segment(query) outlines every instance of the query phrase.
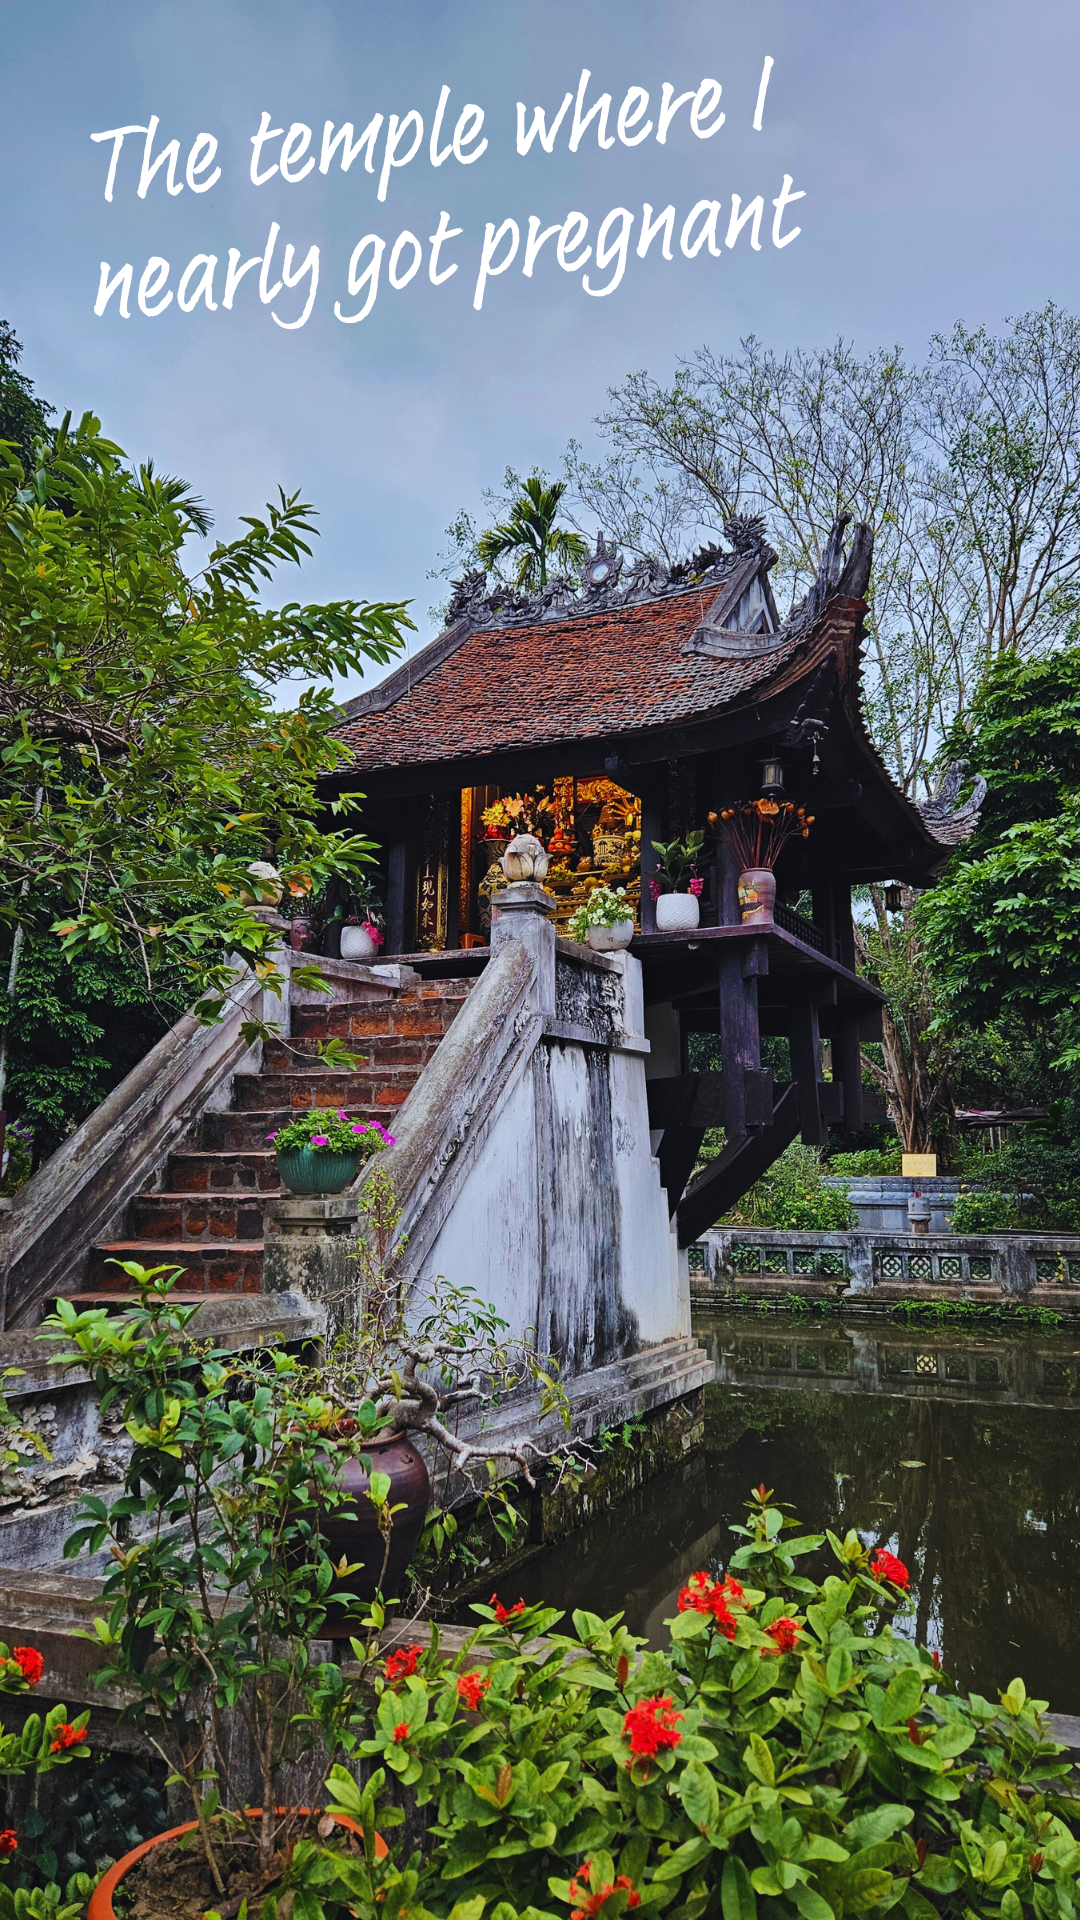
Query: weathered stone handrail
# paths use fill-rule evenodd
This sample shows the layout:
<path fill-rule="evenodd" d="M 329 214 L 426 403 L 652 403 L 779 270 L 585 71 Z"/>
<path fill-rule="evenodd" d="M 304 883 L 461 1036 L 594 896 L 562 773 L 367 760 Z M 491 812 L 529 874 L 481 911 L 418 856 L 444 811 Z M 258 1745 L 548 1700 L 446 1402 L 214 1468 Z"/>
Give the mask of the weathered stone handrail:
<path fill-rule="evenodd" d="M 16 1194 L 0 1225 L 0 1328 L 26 1327 L 36 1322 L 42 1302 L 54 1293 L 78 1291 L 88 1248 L 116 1225 L 129 1198 L 155 1180 L 165 1158 L 207 1106 L 228 1103 L 230 1075 L 250 1051 L 240 1032 L 243 1021 L 262 1015 L 284 1024 L 280 1001 L 265 1013 L 263 986 L 247 968 L 239 969 L 219 1024 L 207 1027 L 187 1012 Z"/>

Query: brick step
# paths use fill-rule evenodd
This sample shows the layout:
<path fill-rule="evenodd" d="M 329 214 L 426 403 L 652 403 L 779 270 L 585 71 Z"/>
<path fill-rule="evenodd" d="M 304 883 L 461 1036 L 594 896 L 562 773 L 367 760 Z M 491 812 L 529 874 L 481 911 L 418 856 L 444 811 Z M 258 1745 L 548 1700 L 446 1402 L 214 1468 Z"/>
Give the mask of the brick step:
<path fill-rule="evenodd" d="M 264 1203 L 277 1195 L 216 1194 L 188 1196 L 171 1192 L 152 1191 L 136 1195 L 129 1204 L 127 1226 L 129 1233 L 138 1240 L 211 1244 L 257 1242 L 261 1247 L 264 1228 Z"/>
<path fill-rule="evenodd" d="M 387 1005 L 382 1003 L 356 1008 L 338 1005 L 328 1008 L 296 1008 L 292 1019 L 292 1030 L 296 1036 L 364 1041 L 380 1036 L 441 1036 L 451 1025 L 468 995 L 463 993 L 421 999 L 405 998 Z"/>
<path fill-rule="evenodd" d="M 353 1041 L 354 1055 L 361 1064 L 351 1071 L 409 1066 L 419 1069 L 432 1057 L 443 1037 L 441 1033 L 430 1035 L 392 1035 L 368 1036 L 361 1042 Z M 262 1073 L 306 1073 L 328 1070 L 319 1059 L 317 1048 L 324 1043 L 320 1037 L 301 1036 L 290 1039 L 289 1043 L 273 1042 L 264 1048 Z"/>
<path fill-rule="evenodd" d="M 203 1117 L 201 1127 L 204 1148 L 216 1153 L 230 1153 L 246 1157 L 251 1150 L 268 1150 L 266 1136 L 297 1117 L 297 1108 L 267 1107 L 241 1111 L 205 1113 Z M 345 1108 L 351 1117 L 367 1121 L 378 1120 L 393 1132 L 394 1107 L 366 1102 L 350 1101 Z"/>
<path fill-rule="evenodd" d="M 233 1112 L 261 1111 L 271 1105 L 299 1112 L 320 1108 L 343 1109 L 351 1114 L 355 1106 L 367 1104 L 378 1108 L 401 1105 L 421 1071 L 418 1065 L 393 1069 L 361 1069 L 353 1072 L 324 1069 L 275 1073 L 270 1075 L 238 1074 L 234 1076 L 232 1107 Z"/>
<path fill-rule="evenodd" d="M 137 1261 L 146 1268 L 168 1265 L 183 1268 L 176 1285 L 202 1295 L 209 1292 L 256 1293 L 261 1289 L 263 1248 L 261 1236 L 257 1242 L 243 1241 L 209 1243 L 143 1240 L 128 1240 L 99 1244 L 91 1248 L 86 1279 L 86 1290 L 110 1293 L 122 1291 L 126 1277 L 108 1262 L 112 1259 Z"/>
<path fill-rule="evenodd" d="M 171 1154 L 168 1166 L 166 1191 L 173 1194 L 245 1194 L 267 1198 L 278 1197 L 280 1187 L 273 1149 L 261 1143 L 259 1147 L 241 1151 L 214 1151 L 206 1149 L 191 1149 Z"/>

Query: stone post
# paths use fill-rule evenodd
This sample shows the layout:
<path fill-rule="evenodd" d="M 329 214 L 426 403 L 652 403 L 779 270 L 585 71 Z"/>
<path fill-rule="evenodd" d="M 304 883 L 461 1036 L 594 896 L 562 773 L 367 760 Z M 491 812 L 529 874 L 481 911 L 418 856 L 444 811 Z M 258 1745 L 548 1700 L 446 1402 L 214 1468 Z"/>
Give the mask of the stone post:
<path fill-rule="evenodd" d="M 512 882 L 492 898 L 491 954 L 493 958 L 507 939 L 515 939 L 524 947 L 534 961 L 536 969 L 535 983 L 538 1009 L 545 1017 L 553 1018 L 555 1013 L 555 898 L 535 881 Z"/>
<path fill-rule="evenodd" d="M 291 1032 L 289 978 L 293 955 L 290 941 L 288 924 L 273 906 L 257 906 L 251 909 L 253 915 L 263 921 L 278 937 L 270 951 L 269 958 L 284 977 L 280 998 L 267 988 L 262 997 L 261 1019 L 268 1025 L 275 1026 L 282 1038 L 288 1038 Z"/>
<path fill-rule="evenodd" d="M 358 1201 L 353 1193 L 331 1196 L 288 1196 L 267 1205 L 264 1216 L 263 1292 L 273 1294 L 290 1292 L 302 1297 L 323 1321 L 324 1338 L 331 1344 L 355 1319 L 360 1300 L 360 1285 L 354 1250 L 358 1219 Z"/>

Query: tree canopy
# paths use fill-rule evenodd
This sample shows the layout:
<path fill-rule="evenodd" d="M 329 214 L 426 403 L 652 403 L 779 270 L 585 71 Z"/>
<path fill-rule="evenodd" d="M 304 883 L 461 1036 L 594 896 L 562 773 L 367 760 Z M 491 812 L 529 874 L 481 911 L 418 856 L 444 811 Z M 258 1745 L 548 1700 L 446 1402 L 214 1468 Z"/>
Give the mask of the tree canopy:
<path fill-rule="evenodd" d="M 210 519 L 181 483 L 132 464 L 89 414 L 36 441 L 31 462 L 8 445 L 0 473 L 0 919 L 9 927 L 50 928 L 66 955 L 123 954 L 149 986 L 166 963 L 210 1016 L 236 952 L 264 968 L 275 936 L 252 908 L 251 861 L 271 857 L 295 893 L 354 872 L 370 857 L 370 842 L 355 832 L 325 829 L 315 791 L 316 777 L 346 758 L 328 731 L 337 714 L 328 686 L 307 690 L 288 708 L 275 704 L 295 677 L 318 681 L 392 659 L 411 624 L 404 605 L 355 601 L 267 608 L 260 594 L 279 568 L 310 554 L 315 510 L 283 492 L 261 517 L 244 517 L 240 538 L 215 544 L 200 567 L 187 558 Z"/>
<path fill-rule="evenodd" d="M 956 1015 L 986 1021 L 1007 1010 L 1056 1026 L 1060 1066 L 1080 1062 L 1080 648 L 1067 646 L 1036 660 L 1003 659 L 993 667 L 951 743 L 964 751 L 971 772 L 987 778 L 987 792 L 977 833 L 954 857 L 942 881 L 925 898 L 918 911 L 934 969 Z"/>

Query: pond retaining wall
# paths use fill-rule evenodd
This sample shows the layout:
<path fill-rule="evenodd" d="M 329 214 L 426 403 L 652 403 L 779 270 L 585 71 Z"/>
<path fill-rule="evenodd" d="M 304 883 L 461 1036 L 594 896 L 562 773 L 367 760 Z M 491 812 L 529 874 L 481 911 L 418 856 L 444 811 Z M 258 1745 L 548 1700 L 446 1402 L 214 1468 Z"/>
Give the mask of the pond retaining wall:
<path fill-rule="evenodd" d="M 974 1235 L 872 1231 L 806 1232 L 718 1225 L 689 1248 L 691 1294 L 698 1303 L 731 1306 L 769 1302 L 786 1306 L 792 1297 L 843 1301 L 845 1310 L 888 1313 L 901 1301 L 947 1302 L 953 1300 L 1047 1308 L 1069 1320 L 1080 1319 L 1080 1235 L 1009 1232 Z"/>

